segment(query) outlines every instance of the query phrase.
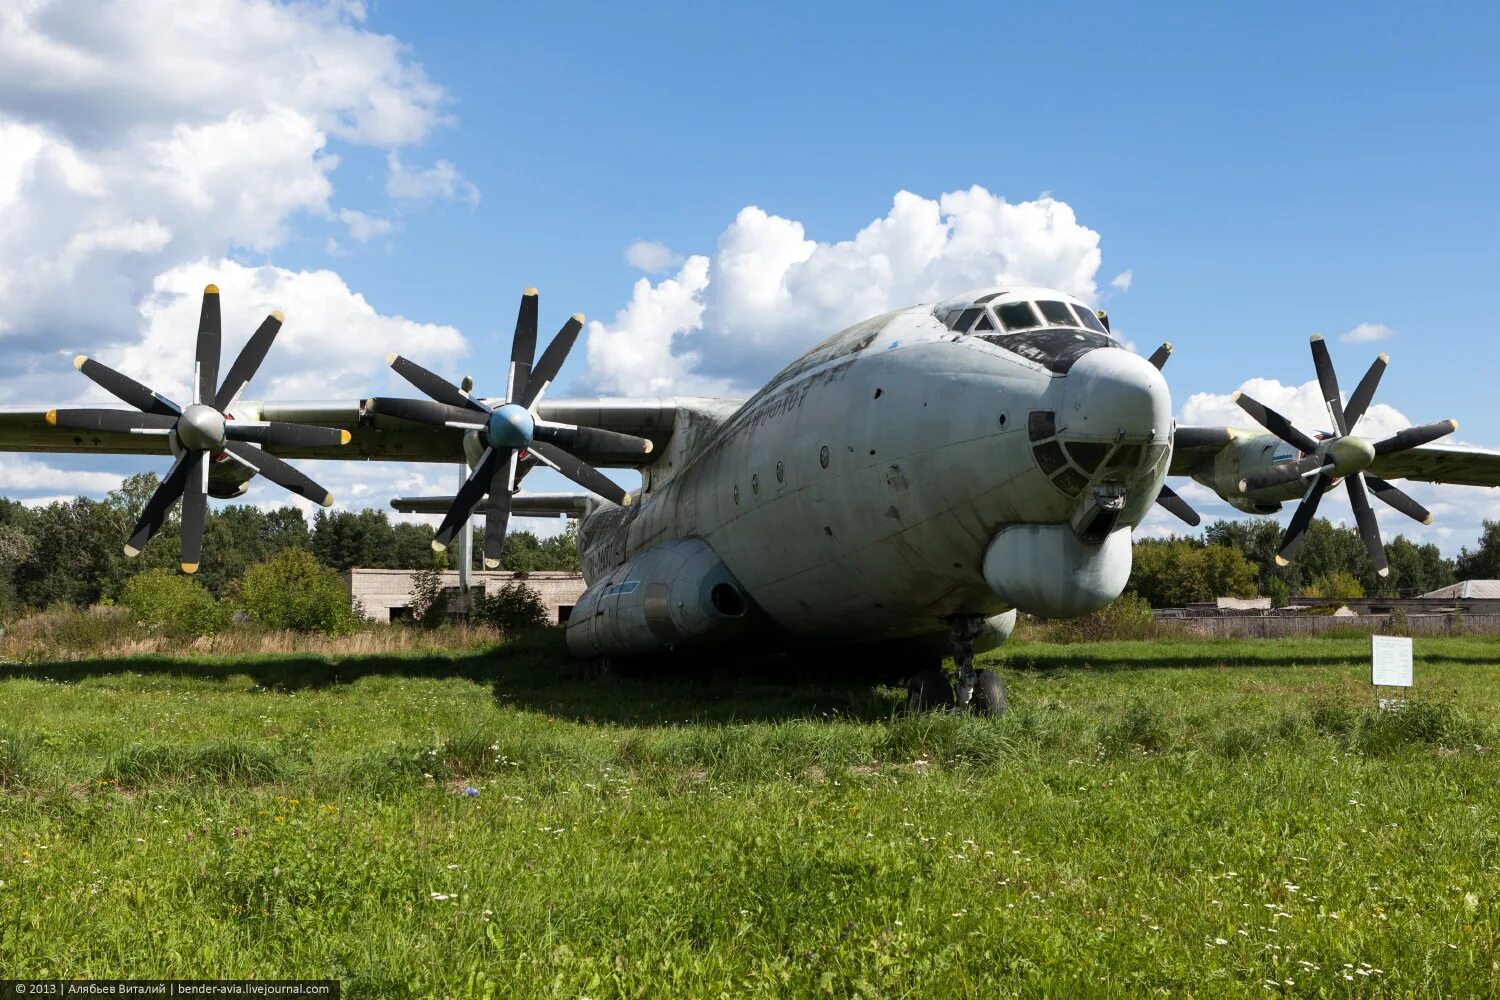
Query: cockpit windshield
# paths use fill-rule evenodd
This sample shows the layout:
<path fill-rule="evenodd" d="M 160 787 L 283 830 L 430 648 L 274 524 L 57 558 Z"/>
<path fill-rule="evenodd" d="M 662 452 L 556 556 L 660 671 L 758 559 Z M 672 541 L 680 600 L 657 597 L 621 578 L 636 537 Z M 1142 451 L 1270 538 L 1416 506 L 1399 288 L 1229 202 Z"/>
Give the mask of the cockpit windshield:
<path fill-rule="evenodd" d="M 1040 301 L 1035 303 L 1049 326 L 1075 327 L 1079 322 L 1067 303 L 1059 301 Z"/>
<path fill-rule="evenodd" d="M 1075 305 L 1074 307 L 1080 319 L 1085 327 L 1098 333 L 1108 335 L 1108 331 L 1092 310 L 1080 305 Z"/>
<path fill-rule="evenodd" d="M 998 318 L 1006 332 L 1015 332 L 1037 328 L 1042 325 L 1032 308 L 1029 302 L 1020 301 L 1002 304 L 997 309 Z"/>

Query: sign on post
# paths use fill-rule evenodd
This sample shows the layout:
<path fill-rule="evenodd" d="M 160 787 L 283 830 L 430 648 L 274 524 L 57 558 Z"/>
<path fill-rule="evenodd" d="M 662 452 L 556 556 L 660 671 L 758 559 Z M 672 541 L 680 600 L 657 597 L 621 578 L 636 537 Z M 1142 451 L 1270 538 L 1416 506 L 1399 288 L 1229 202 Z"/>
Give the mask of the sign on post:
<path fill-rule="evenodd" d="M 1379 686 L 1411 688 L 1413 679 L 1413 668 L 1412 639 L 1408 637 L 1391 637 L 1372 635 L 1371 640 L 1372 686 Z M 1380 708 L 1391 707 L 1387 699 L 1380 699 Z"/>

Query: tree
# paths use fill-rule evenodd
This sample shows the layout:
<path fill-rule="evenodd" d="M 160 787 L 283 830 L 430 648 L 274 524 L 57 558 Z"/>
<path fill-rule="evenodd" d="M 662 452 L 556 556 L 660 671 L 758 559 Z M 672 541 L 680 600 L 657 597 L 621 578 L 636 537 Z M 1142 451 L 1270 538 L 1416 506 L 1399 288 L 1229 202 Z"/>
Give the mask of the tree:
<path fill-rule="evenodd" d="M 1194 539 L 1173 538 L 1165 540 L 1143 540 L 1135 545 L 1131 578 L 1128 587 L 1154 607 L 1179 607 L 1190 603 L 1211 601 L 1220 596 L 1252 597 L 1256 594 L 1257 568 L 1238 550 L 1222 545 L 1205 545 Z"/>
<path fill-rule="evenodd" d="M 288 549 L 254 566 L 247 572 L 241 588 L 241 600 L 251 617 L 270 628 L 345 634 L 353 630 L 357 618 L 349 592 L 342 577 L 337 571 L 319 563 L 312 553 L 302 549 Z"/>
<path fill-rule="evenodd" d="M 1303 591 L 1304 596 L 1328 600 L 1347 600 L 1365 597 L 1365 592 L 1358 578 L 1347 569 L 1335 569 L 1320 575 L 1307 584 Z"/>
<path fill-rule="evenodd" d="M 1491 579 L 1500 579 L 1500 520 L 1491 520 L 1485 519 L 1477 547 L 1472 553 L 1466 546 L 1461 551 L 1455 563 L 1455 575 L 1458 580 Z"/>

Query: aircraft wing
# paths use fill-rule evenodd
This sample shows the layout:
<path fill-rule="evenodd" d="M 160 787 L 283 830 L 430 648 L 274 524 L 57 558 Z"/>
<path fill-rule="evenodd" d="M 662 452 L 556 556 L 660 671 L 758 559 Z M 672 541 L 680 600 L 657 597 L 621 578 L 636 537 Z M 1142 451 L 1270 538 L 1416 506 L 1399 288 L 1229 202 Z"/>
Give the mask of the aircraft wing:
<path fill-rule="evenodd" d="M 1244 433 L 1229 427 L 1203 427 L 1177 426 L 1174 431 L 1173 452 L 1169 475 L 1176 476 L 1188 476 L 1197 466 L 1212 459 L 1214 455 L 1232 442 L 1237 434 Z"/>
<path fill-rule="evenodd" d="M 265 450 L 288 458 L 456 463 L 464 459 L 463 430 L 438 427 L 371 413 L 366 400 L 293 402 L 238 402 L 231 410 L 232 417 L 243 420 L 271 420 L 350 430 L 352 440 L 345 446 L 284 448 L 269 447 Z M 170 451 L 165 436 L 81 431 L 48 425 L 47 408 L 0 408 L 0 451 L 163 455 Z M 624 399 L 598 398 L 544 400 L 538 404 L 538 416 L 547 421 L 588 426 L 652 439 L 656 456 L 672 436 L 680 404 L 696 408 L 706 401 L 665 398 Z M 619 465 L 619 457 L 578 452 L 577 457 L 595 466 Z M 644 456 L 638 466 L 651 461 Z"/>
<path fill-rule="evenodd" d="M 1440 443 L 1419 446 L 1394 454 L 1377 456 L 1367 472 L 1385 479 L 1402 479 L 1436 483 L 1472 486 L 1500 487 L 1500 451 L 1467 446 Z"/>

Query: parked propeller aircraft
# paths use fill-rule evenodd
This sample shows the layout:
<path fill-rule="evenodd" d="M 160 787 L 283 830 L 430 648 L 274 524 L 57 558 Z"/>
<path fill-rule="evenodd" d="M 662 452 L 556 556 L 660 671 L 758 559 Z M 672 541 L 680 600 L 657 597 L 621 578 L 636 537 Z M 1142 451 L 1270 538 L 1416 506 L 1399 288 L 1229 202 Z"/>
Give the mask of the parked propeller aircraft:
<path fill-rule="evenodd" d="M 504 396 L 483 398 L 399 356 L 388 363 L 429 398 L 287 403 L 236 400 L 276 332 L 263 324 L 217 393 L 211 392 L 218 355 L 216 292 L 200 326 L 196 401 L 185 410 L 94 361 L 79 369 L 137 410 L 25 410 L 0 412 L 0 450 L 175 455 L 177 461 L 125 551 L 138 551 L 176 495 L 236 497 L 257 472 L 320 502 L 327 496 L 276 457 L 467 463 L 472 472 L 455 497 L 397 498 L 397 510 L 445 515 L 433 545 L 444 548 L 478 511 L 487 519 L 485 563 L 495 565 L 510 514 L 566 514 L 580 518 L 578 540 L 588 588 L 568 620 L 567 642 L 576 657 L 608 659 L 713 645 L 874 646 L 906 662 L 916 698 L 1003 709 L 1006 695 L 997 675 L 973 669 L 973 655 L 1007 638 L 1018 612 L 1069 618 L 1100 609 L 1120 594 L 1130 573 L 1132 533 L 1156 502 L 1194 526 L 1200 518 L 1164 481 L 1187 475 L 1244 512 L 1267 515 L 1300 498 L 1278 558 L 1293 558 L 1323 494 L 1343 482 L 1373 561 L 1384 572 L 1385 557 L 1367 493 L 1427 524 L 1432 515 L 1388 480 L 1500 486 L 1500 452 L 1433 443 L 1457 426 L 1442 420 L 1373 442 L 1354 434 L 1388 360 L 1382 354 L 1344 405 L 1325 343 L 1314 336 L 1312 355 L 1334 430 L 1310 435 L 1248 396 L 1237 401 L 1263 429 L 1175 426 L 1163 367 L 1172 349 L 1165 344 L 1148 360 L 1120 347 L 1100 315 L 1075 297 L 1044 288 L 991 288 L 883 314 L 839 332 L 796 359 L 747 400 L 691 398 L 553 400 L 544 397 L 583 325 L 575 314 L 536 361 L 538 298 L 533 288 L 522 297 Z M 555 469 L 591 495 L 517 493 L 526 472 L 541 464 Z M 639 469 L 641 487 L 629 493 L 596 470 L 598 466 Z M 956 658 L 956 690 L 935 669 L 945 651 Z M 198 562 L 184 541 L 184 570 Z"/>

